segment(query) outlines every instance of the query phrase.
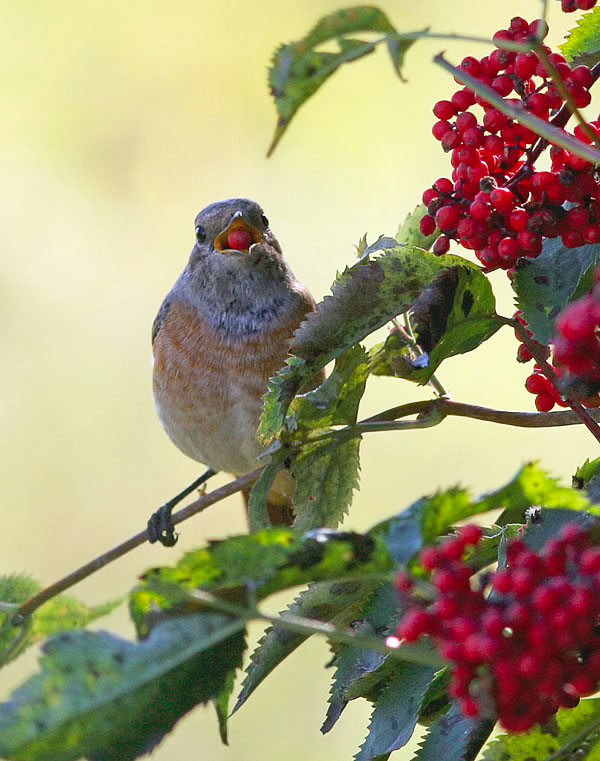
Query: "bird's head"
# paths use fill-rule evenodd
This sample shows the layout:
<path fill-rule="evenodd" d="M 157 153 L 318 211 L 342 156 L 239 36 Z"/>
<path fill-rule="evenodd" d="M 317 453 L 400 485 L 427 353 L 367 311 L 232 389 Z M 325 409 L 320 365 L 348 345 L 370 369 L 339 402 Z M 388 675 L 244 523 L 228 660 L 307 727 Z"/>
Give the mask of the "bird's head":
<path fill-rule="evenodd" d="M 263 260 L 271 258 L 281 259 L 281 249 L 279 244 L 270 229 L 268 220 L 259 204 L 249 199 L 238 198 L 212 203 L 196 215 L 195 224 L 196 243 L 190 259 L 190 266 L 209 260 L 212 265 L 229 270 L 254 266 Z"/>

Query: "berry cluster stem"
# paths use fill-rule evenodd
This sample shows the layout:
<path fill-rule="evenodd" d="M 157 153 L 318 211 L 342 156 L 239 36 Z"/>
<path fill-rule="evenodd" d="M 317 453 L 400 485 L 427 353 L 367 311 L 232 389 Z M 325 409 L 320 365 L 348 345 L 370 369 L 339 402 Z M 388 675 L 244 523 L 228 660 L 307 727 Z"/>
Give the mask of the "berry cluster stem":
<path fill-rule="evenodd" d="M 528 348 L 536 362 L 542 369 L 547 378 L 551 381 L 555 388 L 560 394 L 559 379 L 552 366 L 548 363 L 546 358 L 540 350 L 540 346 L 532 339 L 519 321 L 514 318 L 505 318 L 506 324 L 511 326 L 517 334 L 521 342 Z M 600 444 L 600 427 L 588 411 L 578 402 L 565 395 L 565 400 L 571 408 Z"/>

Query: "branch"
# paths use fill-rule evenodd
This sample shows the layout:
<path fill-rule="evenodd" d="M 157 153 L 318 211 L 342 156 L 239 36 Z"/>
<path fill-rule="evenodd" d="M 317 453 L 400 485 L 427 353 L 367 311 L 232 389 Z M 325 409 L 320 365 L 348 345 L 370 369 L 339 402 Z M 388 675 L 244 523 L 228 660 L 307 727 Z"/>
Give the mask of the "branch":
<path fill-rule="evenodd" d="M 454 416 L 519 427 L 534 428 L 558 427 L 581 424 L 581 420 L 576 412 L 572 411 L 548 412 L 524 412 L 491 408 L 444 399 L 434 399 L 410 403 L 391 408 L 359 422 L 353 427 L 362 429 L 362 432 L 381 430 L 394 430 L 394 420 L 411 415 L 424 415 L 430 413 L 434 407 L 436 412 L 443 417 Z M 600 420 L 600 409 L 585 411 L 595 420 Z"/>
<path fill-rule="evenodd" d="M 144 530 L 91 561 L 54 583 L 43 589 L 17 608 L 12 619 L 13 626 L 20 626 L 26 619 L 30 615 L 45 602 L 142 544 L 148 540 L 148 531 Z M 172 521 L 174 525 L 178 524 L 223 499 L 252 485 L 263 470 L 260 468 L 233 481 L 199 498 L 194 502 L 173 514 Z"/>

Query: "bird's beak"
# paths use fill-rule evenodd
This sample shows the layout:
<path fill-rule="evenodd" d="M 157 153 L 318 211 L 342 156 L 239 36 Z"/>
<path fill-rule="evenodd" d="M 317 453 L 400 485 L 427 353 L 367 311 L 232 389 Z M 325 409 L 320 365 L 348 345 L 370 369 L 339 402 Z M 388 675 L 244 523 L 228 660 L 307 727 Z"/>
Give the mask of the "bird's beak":
<path fill-rule="evenodd" d="M 227 227 L 220 232 L 215 238 L 214 247 L 217 251 L 224 253 L 239 253 L 248 254 L 249 250 L 251 246 L 262 241 L 262 233 L 245 219 L 241 210 L 237 210 L 233 215 Z M 245 236 L 241 235 L 235 236 L 230 241 L 230 236 L 235 231 L 244 231 L 248 234 Z"/>

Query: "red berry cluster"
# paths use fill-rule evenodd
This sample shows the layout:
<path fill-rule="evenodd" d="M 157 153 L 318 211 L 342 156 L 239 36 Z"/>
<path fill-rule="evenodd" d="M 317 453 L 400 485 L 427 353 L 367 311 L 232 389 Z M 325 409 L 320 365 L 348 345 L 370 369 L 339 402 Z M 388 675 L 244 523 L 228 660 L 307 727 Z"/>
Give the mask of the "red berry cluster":
<path fill-rule="evenodd" d="M 475 571 L 463 559 L 465 549 L 478 543 L 482 530 L 472 525 L 461 528 L 456 536 L 435 547 L 427 547 L 420 554 L 421 562 L 431 573 L 436 598 L 428 604 L 414 594 L 414 582 L 404 574 L 399 575 L 397 585 L 402 596 L 411 601 L 398 627 L 398 637 L 412 642 L 424 634 L 432 637 L 442 655 L 453 664 L 450 692 L 458 700 L 465 716 L 497 717 L 507 731 L 524 731 L 536 724 L 547 722 L 560 707 L 574 707 L 582 696 L 593 693 L 600 679 L 600 598 L 597 593 L 600 576 L 600 548 L 589 548 L 589 535 L 575 524 L 569 524 L 537 554 L 517 538 L 507 542 L 507 566 L 491 574 L 474 576 Z"/>
<path fill-rule="evenodd" d="M 560 394 L 551 381 L 545 374 L 539 365 L 536 364 L 534 371 L 525 381 L 525 389 L 536 396 L 535 403 L 537 409 L 541 412 L 548 412 L 557 404 L 562 407 L 568 406 L 563 400 Z M 553 368 L 556 374 L 560 377 L 561 373 L 560 368 Z"/>
<path fill-rule="evenodd" d="M 532 148 L 538 136 L 488 103 L 466 86 L 453 94 L 449 100 L 439 100 L 432 109 L 438 120 L 432 128 L 433 135 L 451 155 L 452 178 L 440 178 L 422 194 L 429 211 L 420 224 L 423 234 L 431 234 L 437 226 L 441 232 L 432 249 L 438 254 L 447 253 L 451 238 L 474 252 L 487 270 L 513 268 L 520 257 L 537 257 L 541 251 L 543 237 L 554 238 L 560 236 L 565 246 L 574 247 L 600 241 L 600 184 L 592 164 L 559 147 L 551 147 L 551 171 L 537 170 L 534 165 L 540 151 Z M 544 64 L 534 52 L 517 53 L 499 48 L 480 60 L 469 55 L 459 67 L 490 87 L 512 104 L 521 104 L 526 110 L 547 121 L 554 118 L 564 103 Z M 543 46 L 577 107 L 586 107 L 591 101 L 589 89 L 595 79 L 587 66 L 570 67 L 563 56 Z M 516 16 L 508 29 L 499 31 L 493 38 L 498 41 L 526 42 L 548 30 L 543 21 L 528 22 Z M 592 142 L 579 125 L 573 130 L 576 138 L 587 143 Z M 564 110 L 555 122 L 562 127 L 570 115 Z M 600 122 L 591 122 L 590 129 L 600 136 Z M 481 105 L 484 113 L 480 120 L 471 109 Z M 572 206 L 568 211 L 563 207 L 567 200 Z"/>
<path fill-rule="evenodd" d="M 593 8 L 596 4 L 597 0 L 561 0 L 561 7 L 564 12 L 568 13 L 573 12 L 577 10 L 588 10 Z"/>

